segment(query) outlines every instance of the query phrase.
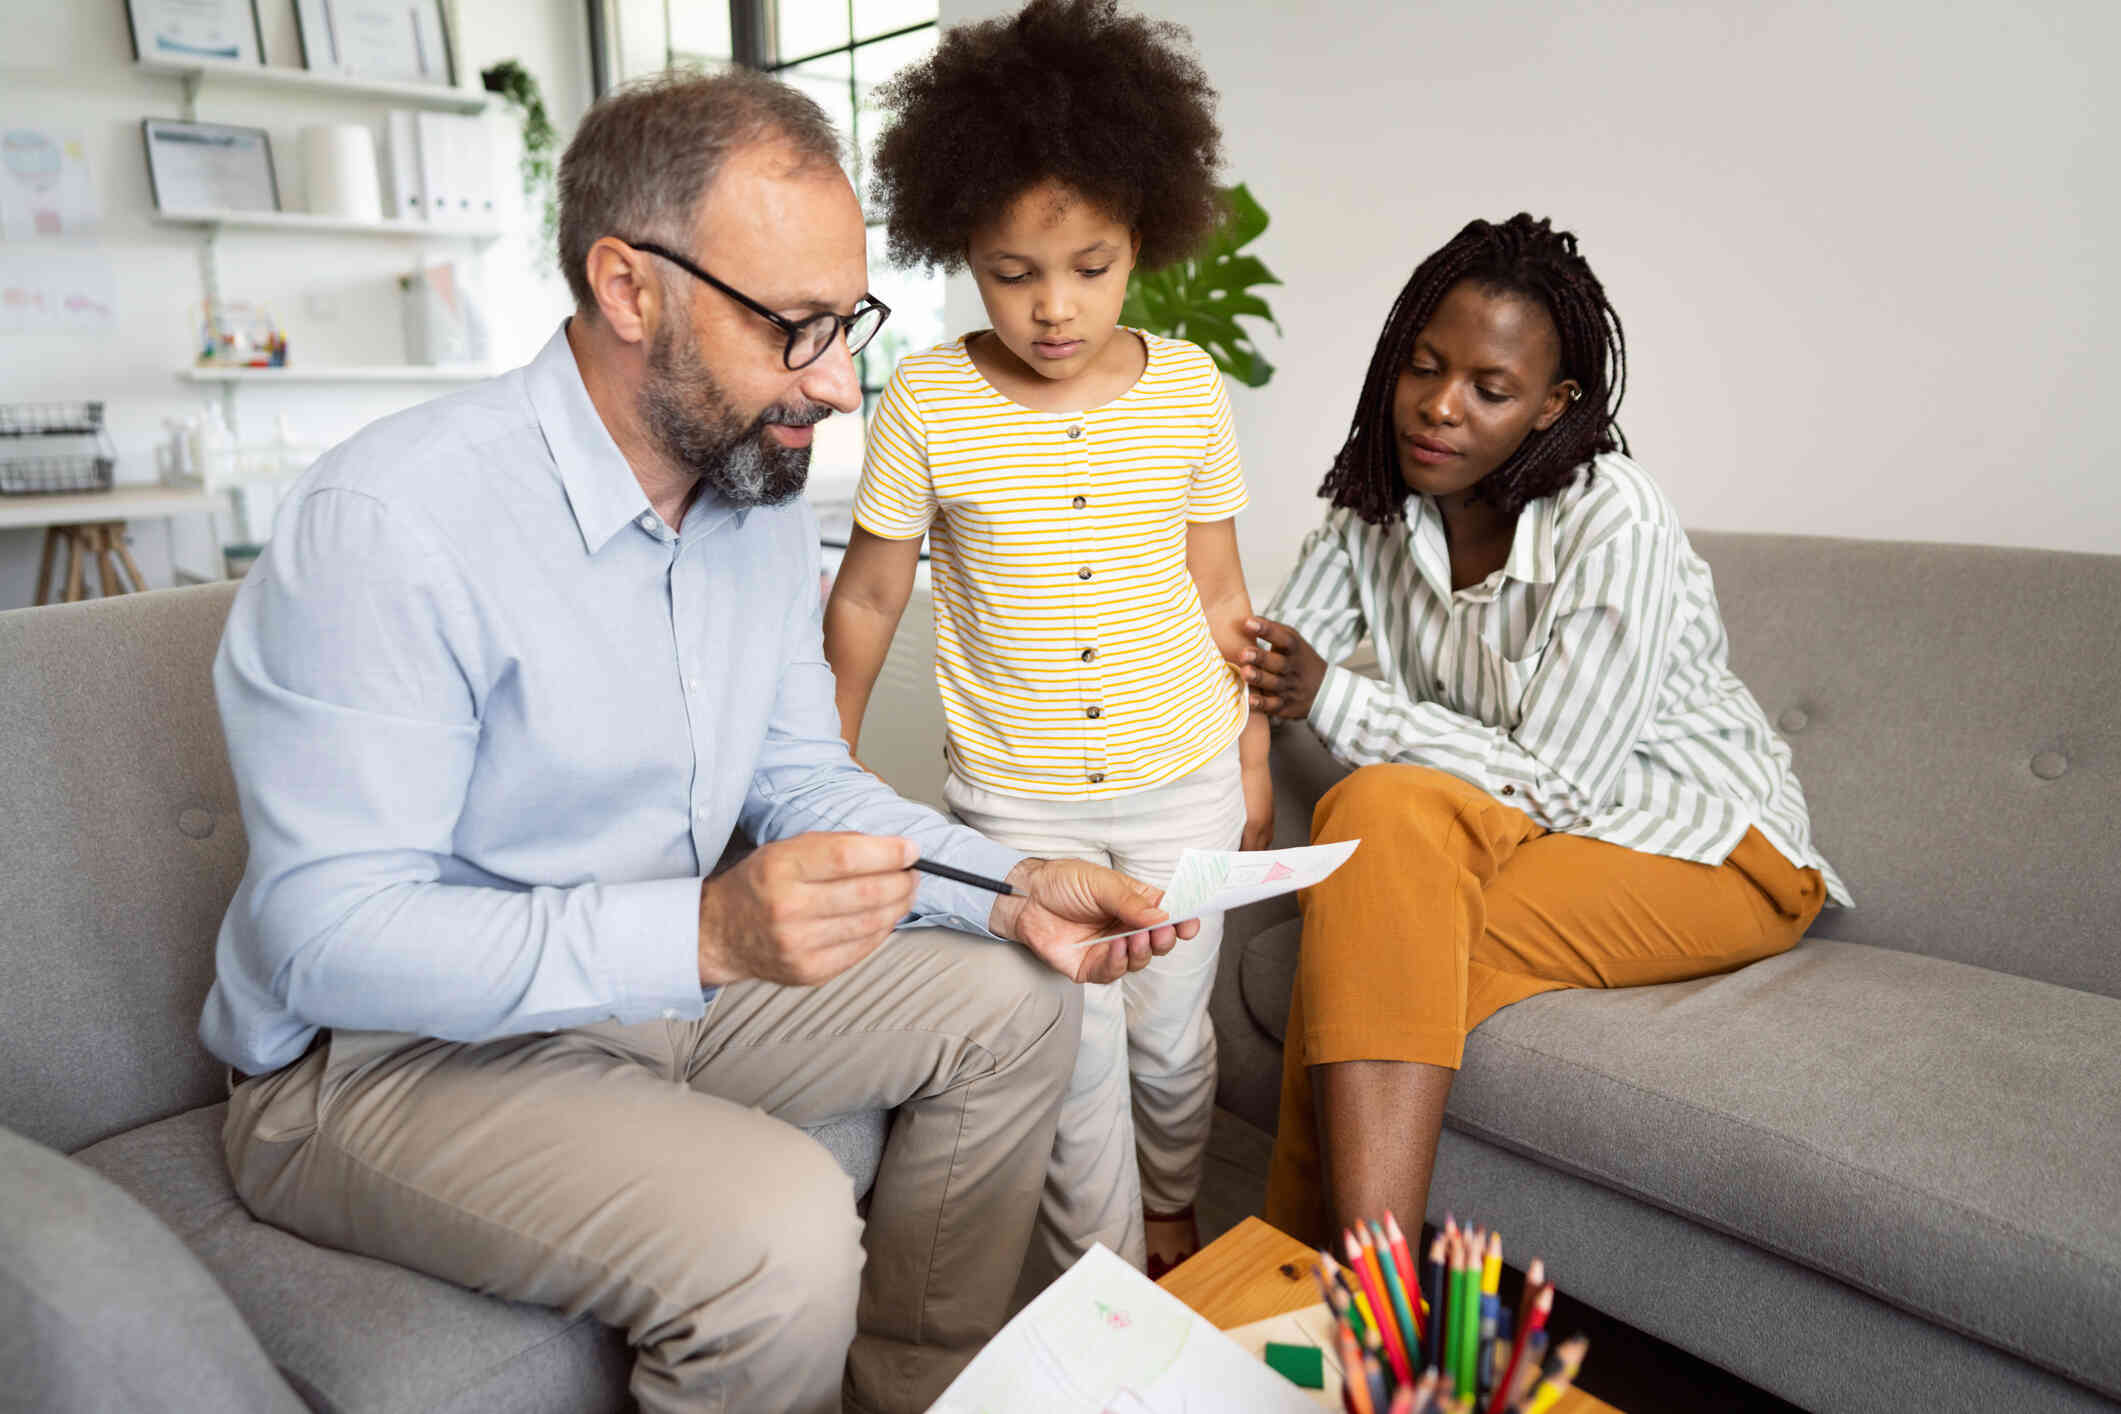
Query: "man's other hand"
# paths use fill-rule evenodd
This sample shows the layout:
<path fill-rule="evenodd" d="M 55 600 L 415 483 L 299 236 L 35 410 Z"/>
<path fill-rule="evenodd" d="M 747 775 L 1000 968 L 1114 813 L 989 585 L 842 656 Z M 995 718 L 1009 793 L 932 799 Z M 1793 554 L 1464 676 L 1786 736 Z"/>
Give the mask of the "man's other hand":
<path fill-rule="evenodd" d="M 1056 970 L 1080 982 L 1109 983 L 1171 951 L 1178 941 L 1198 934 L 1197 920 L 1171 926 L 1159 904 L 1161 891 L 1112 870 L 1078 861 L 1027 859 L 1012 870 L 1007 880 L 1018 894 L 998 900 L 989 924 L 995 934 L 1018 940 Z M 1124 929 L 1137 930 L 1121 938 L 1086 948 L 1085 941 Z"/>
<path fill-rule="evenodd" d="M 753 979 L 791 986 L 814 986 L 831 979 L 871 954 L 912 909 L 919 876 L 909 870 L 919 851 L 910 840 L 845 833 L 811 833 L 764 845 L 725 873 L 702 883 L 699 916 L 699 975 L 703 987 Z"/>

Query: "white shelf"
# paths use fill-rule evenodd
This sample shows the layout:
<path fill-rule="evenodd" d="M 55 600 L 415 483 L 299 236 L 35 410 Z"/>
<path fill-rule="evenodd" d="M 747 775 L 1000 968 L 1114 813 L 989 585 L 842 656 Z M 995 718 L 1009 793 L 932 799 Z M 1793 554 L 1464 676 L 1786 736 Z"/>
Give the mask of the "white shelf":
<path fill-rule="evenodd" d="M 479 381 L 495 376 L 496 369 L 478 365 L 394 366 L 292 367 L 190 367 L 178 371 L 179 379 L 199 384 L 348 383 L 438 383 Z"/>
<path fill-rule="evenodd" d="M 153 218 L 158 224 L 312 233 L 337 233 L 483 241 L 497 239 L 505 233 L 498 227 L 455 227 L 404 219 L 369 220 L 299 212 L 206 210 L 198 211 L 155 211 Z"/>
<path fill-rule="evenodd" d="M 121 484 L 106 492 L 38 494 L 0 496 L 0 528 L 16 528 L 142 519 L 225 509 L 226 502 L 201 489 L 169 487 L 151 484 Z"/>
<path fill-rule="evenodd" d="M 201 84 L 209 82 L 252 87 L 304 90 L 310 93 L 380 100 L 440 110 L 474 113 L 486 110 L 492 96 L 484 90 L 397 81 L 367 80 L 286 67 L 221 61 L 144 58 L 135 61 L 141 72 L 183 79 Z"/>

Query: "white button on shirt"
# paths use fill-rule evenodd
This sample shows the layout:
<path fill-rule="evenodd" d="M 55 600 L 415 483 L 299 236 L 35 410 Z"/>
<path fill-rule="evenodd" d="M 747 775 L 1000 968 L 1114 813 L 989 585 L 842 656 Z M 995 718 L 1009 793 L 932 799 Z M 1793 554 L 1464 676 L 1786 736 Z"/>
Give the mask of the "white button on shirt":
<path fill-rule="evenodd" d="M 251 847 L 245 874 L 224 920 L 201 1035 L 220 1059 L 256 1075 L 298 1057 L 318 1027 L 389 1030 L 463 1041 L 619 1019 L 701 1016 L 697 947 L 699 884 L 740 829 L 761 843 L 819 829 L 911 837 L 925 856 L 999 878 L 1021 857 L 900 798 L 853 763 L 838 732 L 832 677 L 821 650 L 818 531 L 805 503 L 737 512 L 709 495 L 694 500 L 675 534 L 656 516 L 589 399 L 562 328 L 530 366 L 376 423 L 324 456 L 289 494 L 271 542 L 238 591 L 215 666 L 215 685 Z M 924 877 L 914 919 L 969 930 L 984 925 L 993 897 L 970 887 Z M 686 675 L 684 662 L 718 664 L 715 673 Z"/>

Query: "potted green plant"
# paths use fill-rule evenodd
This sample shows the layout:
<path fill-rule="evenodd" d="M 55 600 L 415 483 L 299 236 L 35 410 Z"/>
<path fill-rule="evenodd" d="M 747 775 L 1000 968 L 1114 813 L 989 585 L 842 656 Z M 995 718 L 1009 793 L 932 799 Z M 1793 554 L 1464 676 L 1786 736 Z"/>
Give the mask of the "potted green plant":
<path fill-rule="evenodd" d="M 480 72 L 484 89 L 501 96 L 516 111 L 522 126 L 522 154 L 520 172 L 525 198 L 540 212 L 543 243 L 549 249 L 556 243 L 558 211 L 555 181 L 557 133 L 549 118 L 537 80 L 517 61 L 509 58 Z"/>
<path fill-rule="evenodd" d="M 1121 315 L 1122 322 L 1166 336 L 1186 339 L 1202 347 L 1225 374 L 1251 388 L 1266 385 L 1274 371 L 1238 319 L 1262 319 L 1281 332 L 1267 302 L 1252 290 L 1281 283 L 1258 258 L 1240 252 L 1268 228 L 1268 215 L 1243 183 L 1223 191 L 1225 213 L 1222 221 L 1195 255 L 1154 272 L 1138 272 L 1132 279 Z"/>

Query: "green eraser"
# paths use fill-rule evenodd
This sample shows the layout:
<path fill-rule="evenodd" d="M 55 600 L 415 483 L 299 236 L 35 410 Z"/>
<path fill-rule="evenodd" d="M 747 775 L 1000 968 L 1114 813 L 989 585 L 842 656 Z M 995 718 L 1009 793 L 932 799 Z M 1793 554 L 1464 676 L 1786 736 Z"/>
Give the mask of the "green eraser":
<path fill-rule="evenodd" d="M 1269 1342 L 1264 1347 L 1265 1363 L 1296 1385 L 1308 1389 L 1321 1389 L 1324 1385 L 1324 1364 L 1322 1351 L 1312 1345 L 1292 1345 Z"/>

